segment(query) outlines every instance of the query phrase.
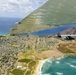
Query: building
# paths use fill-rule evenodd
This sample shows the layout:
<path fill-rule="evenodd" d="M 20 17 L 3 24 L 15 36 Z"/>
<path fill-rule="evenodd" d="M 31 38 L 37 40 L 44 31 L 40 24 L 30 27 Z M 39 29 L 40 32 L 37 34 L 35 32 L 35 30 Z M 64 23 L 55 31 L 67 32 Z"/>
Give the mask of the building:
<path fill-rule="evenodd" d="M 76 28 L 70 28 L 66 30 L 59 33 L 59 35 L 63 38 L 68 40 L 72 40 L 76 38 Z"/>

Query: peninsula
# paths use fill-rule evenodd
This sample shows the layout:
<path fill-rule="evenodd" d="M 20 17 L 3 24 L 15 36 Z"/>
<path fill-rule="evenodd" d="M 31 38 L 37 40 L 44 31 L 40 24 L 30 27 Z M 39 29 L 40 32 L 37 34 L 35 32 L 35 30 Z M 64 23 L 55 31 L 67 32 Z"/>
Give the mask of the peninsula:
<path fill-rule="evenodd" d="M 55 36 L 59 33 L 55 34 L 54 33 L 57 31 L 53 32 L 50 32 L 50 30 L 46 31 L 45 31 L 46 29 L 51 28 L 49 29 L 59 27 L 61 28 L 58 30 L 64 30 L 64 31 L 63 32 L 59 31 L 60 33 L 62 35 L 65 33 L 66 35 L 69 34 L 67 33 L 76 35 L 76 28 L 72 28 L 72 32 L 69 30 L 65 30 L 66 28 L 69 29 L 66 27 L 69 24 L 74 24 L 74 27 L 76 26 L 76 0 L 47 0 L 47 2 L 42 6 L 33 12 L 25 18 L 19 22 L 9 31 L 7 36 L 0 36 L 0 75 L 40 75 L 39 70 L 40 72 L 41 67 L 45 61 L 49 58 L 56 58 L 64 56 L 76 55 L 76 37 L 73 39 L 68 39 L 68 35 L 65 39 L 59 36 Z M 43 34 L 44 33 L 48 33 L 50 34 L 46 36 L 30 35 L 31 32 L 36 32 L 41 30 L 44 30 Z M 71 27 L 73 25 L 70 25 L 70 29 Z M 52 35 L 49 35 L 52 33 L 54 34 Z M 62 29 L 61 26 L 64 26 Z M 21 35 L 21 34 L 25 34 L 26 35 Z M 20 34 L 19 36 L 17 35 Z"/>

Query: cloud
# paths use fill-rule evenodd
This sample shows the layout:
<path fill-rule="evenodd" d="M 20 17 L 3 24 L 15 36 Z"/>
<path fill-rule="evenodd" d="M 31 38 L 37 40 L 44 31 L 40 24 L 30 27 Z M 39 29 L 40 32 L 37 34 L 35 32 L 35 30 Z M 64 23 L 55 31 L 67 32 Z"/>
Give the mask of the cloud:
<path fill-rule="evenodd" d="M 36 9 L 46 1 L 47 0 L 0 0 L 0 16 L 13 17 L 23 17 L 28 15 L 33 11 Z"/>
<path fill-rule="evenodd" d="M 32 6 L 34 4 L 29 0 L 0 0 L 0 11 L 3 12 L 12 12 L 16 13 L 14 12 L 18 13 L 16 12 L 21 13 L 27 13 L 33 10 L 34 10 Z"/>
<path fill-rule="evenodd" d="M 39 5 L 46 2 L 47 1 L 49 0 L 34 0 L 36 4 L 40 4 Z"/>
<path fill-rule="evenodd" d="M 41 0 L 35 0 L 36 4 L 39 4 Z"/>

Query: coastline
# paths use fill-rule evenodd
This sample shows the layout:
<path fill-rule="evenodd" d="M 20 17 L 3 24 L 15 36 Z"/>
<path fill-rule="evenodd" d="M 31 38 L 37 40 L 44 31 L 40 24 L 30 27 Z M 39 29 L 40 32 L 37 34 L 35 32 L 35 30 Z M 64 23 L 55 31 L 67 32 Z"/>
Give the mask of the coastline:
<path fill-rule="evenodd" d="M 32 75 L 44 75 L 41 73 L 41 69 L 43 65 L 49 58 L 41 60 L 40 59 L 34 71 L 34 74 Z M 49 57 L 52 58 L 58 58 L 58 60 L 59 60 L 65 57 L 65 55 L 58 57 Z"/>
<path fill-rule="evenodd" d="M 39 60 L 39 61 L 36 68 L 35 73 L 32 75 L 43 75 L 41 73 L 41 69 L 43 65 L 46 61 L 48 59 L 42 59 L 44 60 Z"/>
<path fill-rule="evenodd" d="M 42 59 L 44 60 L 39 60 L 39 62 L 36 68 L 34 75 L 50 75 L 48 74 L 43 74 L 41 73 L 41 69 L 43 65 L 48 59 Z M 69 67 L 74 68 L 75 68 L 75 65 L 70 64 L 70 62 L 68 63 L 69 65 Z M 62 59 L 62 61 L 64 57 L 65 59 L 65 56 L 61 56 L 63 57 L 58 58 L 58 60 Z M 57 74 L 61 74 L 62 75 L 63 73 L 64 72 L 59 73 L 61 72 L 56 72 Z M 68 57 L 68 56 L 67 55 L 67 57 Z M 64 64 L 65 64 L 65 63 L 64 62 Z"/>
<path fill-rule="evenodd" d="M 44 55 L 47 54 L 46 59 L 37 60 L 40 62 L 38 62 L 36 67 L 34 71 L 34 74 L 32 75 L 43 75 L 41 73 L 41 69 L 43 65 L 48 59 L 53 58 L 59 58 L 65 55 L 57 50 L 53 50 L 51 51 L 44 51 L 43 53 Z M 51 56 L 51 54 L 52 54 L 52 55 Z"/>

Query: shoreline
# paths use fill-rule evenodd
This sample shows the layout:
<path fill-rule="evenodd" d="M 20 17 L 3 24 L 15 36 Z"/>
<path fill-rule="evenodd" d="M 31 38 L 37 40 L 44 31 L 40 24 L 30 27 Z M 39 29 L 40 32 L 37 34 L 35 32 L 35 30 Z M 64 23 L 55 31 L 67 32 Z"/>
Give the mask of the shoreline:
<path fill-rule="evenodd" d="M 41 73 L 41 69 L 43 65 L 48 59 L 53 58 L 59 58 L 65 55 L 57 50 L 52 50 L 54 51 L 47 51 L 43 52 L 44 55 L 47 54 L 46 58 L 47 57 L 46 59 L 42 59 L 38 61 L 40 62 L 38 62 L 36 67 L 34 71 L 34 74 L 32 75 L 43 75 Z M 51 56 L 51 54 L 52 54 L 52 55 Z"/>
<path fill-rule="evenodd" d="M 43 75 L 41 73 L 41 69 L 43 65 L 48 59 L 42 59 L 44 60 L 39 60 L 38 64 L 37 65 L 36 69 L 33 75 Z"/>
<path fill-rule="evenodd" d="M 43 75 L 41 73 L 41 69 L 43 65 L 49 58 L 41 60 L 40 59 L 37 65 L 33 75 Z M 58 57 L 59 60 L 65 57 L 67 55 L 63 55 L 63 56 Z M 54 57 L 49 57 L 52 58 L 56 58 Z"/>
<path fill-rule="evenodd" d="M 33 75 L 43 75 L 41 73 L 41 69 L 43 65 L 49 58 L 41 60 L 40 59 L 37 65 Z M 59 58 L 59 59 L 64 57 L 65 56 L 61 56 L 57 58 Z M 54 57 L 49 57 L 52 58 L 56 58 Z"/>

